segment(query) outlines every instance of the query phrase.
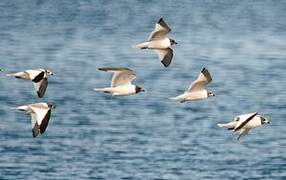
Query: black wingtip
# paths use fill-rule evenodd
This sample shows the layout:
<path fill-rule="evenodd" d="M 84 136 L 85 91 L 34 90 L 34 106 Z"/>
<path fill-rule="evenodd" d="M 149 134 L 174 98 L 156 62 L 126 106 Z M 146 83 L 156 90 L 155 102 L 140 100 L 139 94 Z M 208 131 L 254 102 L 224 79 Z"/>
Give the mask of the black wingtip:
<path fill-rule="evenodd" d="M 170 64 L 171 63 L 168 63 L 163 60 L 161 62 L 164 66 L 165 67 L 167 68 Z"/>
<path fill-rule="evenodd" d="M 163 21 L 164 21 L 162 17 L 161 17 L 158 22 L 159 23 Z"/>
<path fill-rule="evenodd" d="M 38 90 L 37 93 L 37 94 L 39 98 L 41 98 L 45 95 L 43 94 L 41 94 Z"/>
<path fill-rule="evenodd" d="M 205 67 L 203 67 L 201 71 L 201 73 L 202 73 L 208 69 Z"/>

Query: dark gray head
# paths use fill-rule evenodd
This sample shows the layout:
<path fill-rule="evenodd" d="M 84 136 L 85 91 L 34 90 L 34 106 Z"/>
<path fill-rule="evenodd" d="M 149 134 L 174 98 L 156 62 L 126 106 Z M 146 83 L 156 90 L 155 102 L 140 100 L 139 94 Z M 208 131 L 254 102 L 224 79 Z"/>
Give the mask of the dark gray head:
<path fill-rule="evenodd" d="M 261 116 L 260 115 L 261 123 L 262 124 L 267 124 L 265 123 L 270 124 L 270 122 L 265 118 Z"/>
<path fill-rule="evenodd" d="M 138 86 L 135 87 L 135 92 L 137 93 L 141 92 L 145 92 L 146 91 L 142 88 Z"/>
<path fill-rule="evenodd" d="M 53 72 L 48 69 L 45 69 L 46 74 L 49 75 L 53 75 Z"/>
<path fill-rule="evenodd" d="M 176 44 L 178 44 L 175 40 L 171 39 L 170 40 L 171 45 Z"/>
<path fill-rule="evenodd" d="M 49 108 L 53 109 L 57 107 L 56 106 L 55 103 L 51 102 L 48 102 L 47 104 Z"/>
<path fill-rule="evenodd" d="M 213 92 L 209 91 L 208 92 L 208 97 L 212 96 L 216 96 L 215 95 Z"/>

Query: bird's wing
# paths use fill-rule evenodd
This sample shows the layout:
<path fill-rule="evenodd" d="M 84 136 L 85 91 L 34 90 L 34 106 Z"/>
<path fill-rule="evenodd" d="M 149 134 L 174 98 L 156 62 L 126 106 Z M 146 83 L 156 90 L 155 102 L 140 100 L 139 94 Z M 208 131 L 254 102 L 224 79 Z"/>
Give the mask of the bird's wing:
<path fill-rule="evenodd" d="M 246 124 L 258 114 L 258 112 L 254 112 L 254 113 L 247 114 L 239 116 L 238 116 L 240 120 L 238 122 L 234 129 L 234 131 L 237 131 L 244 127 Z"/>
<path fill-rule="evenodd" d="M 170 48 L 166 48 L 168 49 L 154 49 L 154 50 L 157 54 L 162 64 L 166 67 L 168 67 L 170 64 L 172 60 L 173 56 L 173 50 Z"/>
<path fill-rule="evenodd" d="M 196 80 L 190 85 L 187 91 L 187 92 L 196 91 L 203 90 L 207 84 L 211 82 L 212 80 L 212 78 L 209 72 L 206 68 L 203 68 L 200 73 Z"/>
<path fill-rule="evenodd" d="M 34 129 L 38 129 L 39 133 L 43 134 L 45 131 L 48 125 L 49 120 L 51 115 L 51 109 L 47 106 L 43 104 L 45 103 L 37 103 L 39 104 L 34 104 L 30 105 L 30 106 L 33 111 L 33 113 L 31 114 L 32 118 L 32 126 L 34 123 L 33 132 L 34 134 Z M 33 115 L 34 112 L 35 115 Z"/>
<path fill-rule="evenodd" d="M 241 137 L 245 136 L 246 135 L 247 135 L 250 130 L 251 129 L 249 129 L 244 128 L 240 130 L 239 135 L 237 139 L 239 141 Z"/>
<path fill-rule="evenodd" d="M 36 69 L 34 70 L 30 70 L 24 71 L 29 74 L 29 78 L 34 82 L 36 83 L 41 81 L 45 76 L 45 71 L 40 69 Z"/>
<path fill-rule="evenodd" d="M 122 85 L 131 84 L 131 83 L 136 77 L 135 73 L 131 69 L 127 68 L 99 68 L 98 70 L 106 71 L 108 72 L 112 72 L 113 74 L 111 82 L 111 87 L 114 87 Z"/>
<path fill-rule="evenodd" d="M 46 76 L 45 78 L 44 78 L 40 81 L 36 83 L 34 81 L 34 86 L 37 93 L 38 97 L 42 98 L 44 96 L 46 89 L 48 85 L 48 80 Z"/>
<path fill-rule="evenodd" d="M 160 18 L 158 22 L 156 23 L 155 28 L 151 33 L 149 36 L 148 41 L 152 41 L 151 40 L 164 38 L 166 35 L 167 34 L 171 31 L 170 27 L 167 25 L 163 19 L 164 18 Z"/>
<path fill-rule="evenodd" d="M 37 137 L 40 133 L 40 127 L 38 123 L 37 122 L 37 117 L 36 113 L 32 112 L 31 114 L 31 118 L 32 130 L 33 137 Z"/>

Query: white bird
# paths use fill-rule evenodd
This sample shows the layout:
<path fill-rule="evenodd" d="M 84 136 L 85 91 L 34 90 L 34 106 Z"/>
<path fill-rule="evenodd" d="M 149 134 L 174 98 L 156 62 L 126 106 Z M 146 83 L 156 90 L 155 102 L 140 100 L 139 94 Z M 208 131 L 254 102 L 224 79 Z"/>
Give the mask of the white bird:
<path fill-rule="evenodd" d="M 27 113 L 31 115 L 32 130 L 33 136 L 33 137 L 37 137 L 39 134 L 43 134 L 45 131 L 48 125 L 51 114 L 51 109 L 55 108 L 55 104 L 50 102 L 46 103 L 39 103 L 31 104 L 20 106 L 16 108 L 17 110 L 24 111 Z"/>
<path fill-rule="evenodd" d="M 136 77 L 135 73 L 130 69 L 128 68 L 110 68 L 106 67 L 108 68 L 99 68 L 98 70 L 110 72 L 114 73 L 113 74 L 110 87 L 102 88 L 96 88 L 93 90 L 97 91 L 101 91 L 106 93 L 110 93 L 113 96 L 124 96 L 136 94 L 140 92 L 144 92 L 145 90 L 142 88 L 138 86 L 132 84 L 132 82 Z"/>
<path fill-rule="evenodd" d="M 225 124 L 217 124 L 218 126 L 222 128 L 226 128 L 229 130 L 233 130 L 233 132 L 235 132 L 239 131 L 239 135 L 237 139 L 238 140 L 242 137 L 248 134 L 248 133 L 251 129 L 259 127 L 266 123 L 269 124 L 270 122 L 264 117 L 260 115 L 256 112 L 253 113 L 245 114 L 237 116 L 230 122 Z"/>
<path fill-rule="evenodd" d="M 46 69 L 31 69 L 33 70 L 28 70 L 21 72 L 19 72 L 11 74 L 7 74 L 7 76 L 15 76 L 13 77 L 29 80 L 31 80 L 34 84 L 35 89 L 39 98 L 41 98 L 44 96 L 46 89 L 48 85 L 48 76 L 53 74 L 50 70 Z"/>
<path fill-rule="evenodd" d="M 177 43 L 176 41 L 170 38 L 166 37 L 166 36 L 171 30 L 169 26 L 164 22 L 163 18 L 160 18 L 158 22 L 156 23 L 155 28 L 150 34 L 147 42 L 144 42 L 136 45 L 135 47 L 143 49 L 153 49 L 157 54 L 159 58 L 159 59 L 165 67 L 168 67 L 170 64 L 172 60 L 173 56 L 173 51 L 171 48 L 172 45 Z"/>
<path fill-rule="evenodd" d="M 210 91 L 205 89 L 206 85 L 212 81 L 212 78 L 210 74 L 206 68 L 203 68 L 197 78 L 189 87 L 184 93 L 176 97 L 170 99 L 173 99 L 181 102 L 182 103 L 186 101 L 193 101 L 205 99 L 211 96 L 215 96 L 215 94 Z"/>

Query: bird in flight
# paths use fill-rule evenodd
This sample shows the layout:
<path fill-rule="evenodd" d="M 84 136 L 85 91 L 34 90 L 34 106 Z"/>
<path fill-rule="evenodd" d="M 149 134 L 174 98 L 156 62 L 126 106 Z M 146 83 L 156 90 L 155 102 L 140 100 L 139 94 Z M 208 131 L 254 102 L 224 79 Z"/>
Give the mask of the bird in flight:
<path fill-rule="evenodd" d="M 171 48 L 172 45 L 177 43 L 176 41 L 170 38 L 166 37 L 166 36 L 170 31 L 171 33 L 171 29 L 161 17 L 157 23 L 156 22 L 155 28 L 151 33 L 149 36 L 148 41 L 138 44 L 135 47 L 142 49 L 150 49 L 154 50 L 157 55 L 158 55 L 159 59 L 164 66 L 167 67 L 169 66 L 172 60 L 173 56 L 173 51 Z"/>
<path fill-rule="evenodd" d="M 51 71 L 47 69 L 34 69 L 32 70 L 28 70 L 11 74 L 7 74 L 7 76 L 14 76 L 14 77 L 23 79 L 30 80 L 33 82 L 34 86 L 35 89 L 39 98 L 41 98 L 44 96 L 46 89 L 48 85 L 48 77 L 49 75 L 53 75 L 52 71 Z"/>
<path fill-rule="evenodd" d="M 105 68 L 99 68 L 98 70 L 109 72 L 112 72 L 113 74 L 110 87 L 102 88 L 97 88 L 93 89 L 96 91 L 100 91 L 111 94 L 113 96 L 125 96 L 132 95 L 136 94 L 140 92 L 144 92 L 145 91 L 143 88 L 132 84 L 132 82 L 136 77 L 134 71 L 128 68 L 115 68 L 107 67 Z"/>
<path fill-rule="evenodd" d="M 215 96 L 216 95 L 212 92 L 206 89 L 205 90 L 206 85 L 210 83 L 212 80 L 212 78 L 209 72 L 206 68 L 203 68 L 197 78 L 189 87 L 183 94 L 176 96 L 178 97 L 170 98 L 176 100 L 182 103 L 188 101 L 195 101 L 205 99 L 211 96 Z"/>

